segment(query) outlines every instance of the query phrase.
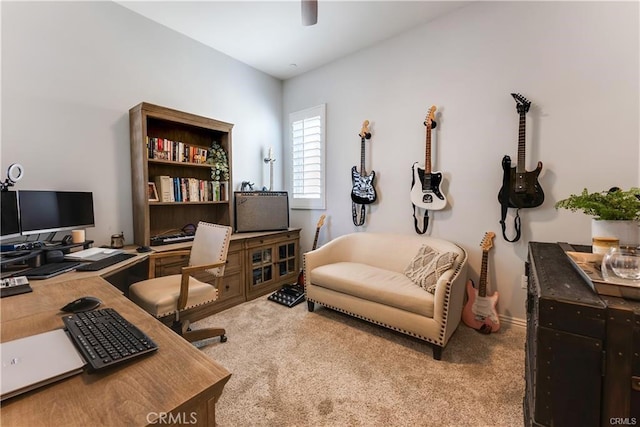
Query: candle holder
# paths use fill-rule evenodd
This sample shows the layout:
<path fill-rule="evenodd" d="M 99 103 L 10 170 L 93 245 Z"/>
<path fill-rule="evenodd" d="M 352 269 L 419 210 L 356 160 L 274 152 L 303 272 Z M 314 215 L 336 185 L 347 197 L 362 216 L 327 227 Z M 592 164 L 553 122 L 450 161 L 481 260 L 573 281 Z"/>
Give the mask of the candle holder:
<path fill-rule="evenodd" d="M 264 158 L 264 162 L 269 164 L 269 172 L 270 176 L 269 181 L 270 179 L 269 191 L 273 191 L 273 164 L 276 160 L 273 156 L 272 150 L 270 147 L 268 157 Z"/>

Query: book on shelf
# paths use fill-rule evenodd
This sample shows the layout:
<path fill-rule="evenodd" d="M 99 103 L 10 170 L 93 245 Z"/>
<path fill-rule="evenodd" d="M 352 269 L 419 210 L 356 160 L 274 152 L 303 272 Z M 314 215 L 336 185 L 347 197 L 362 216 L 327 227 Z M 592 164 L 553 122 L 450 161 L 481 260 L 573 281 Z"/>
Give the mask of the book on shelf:
<path fill-rule="evenodd" d="M 172 181 L 170 176 L 162 175 L 164 176 L 156 176 L 155 181 L 157 189 L 160 202 L 171 202 L 175 201 Z"/>
<path fill-rule="evenodd" d="M 188 178 L 187 180 L 189 199 L 187 200 L 191 202 L 198 201 L 199 201 L 199 183 L 197 179 L 193 178 Z"/>

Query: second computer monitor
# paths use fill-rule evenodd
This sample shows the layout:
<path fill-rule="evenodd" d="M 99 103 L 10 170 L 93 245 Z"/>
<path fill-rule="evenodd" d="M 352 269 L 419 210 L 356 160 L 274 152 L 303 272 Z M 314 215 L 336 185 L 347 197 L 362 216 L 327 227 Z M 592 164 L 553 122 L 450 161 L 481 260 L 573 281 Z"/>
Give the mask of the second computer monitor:
<path fill-rule="evenodd" d="M 94 227 L 94 219 L 93 198 L 91 192 L 53 191 L 43 191 L 22 190 L 18 192 L 18 201 L 22 234 L 28 235 L 61 231 L 90 227 Z"/>

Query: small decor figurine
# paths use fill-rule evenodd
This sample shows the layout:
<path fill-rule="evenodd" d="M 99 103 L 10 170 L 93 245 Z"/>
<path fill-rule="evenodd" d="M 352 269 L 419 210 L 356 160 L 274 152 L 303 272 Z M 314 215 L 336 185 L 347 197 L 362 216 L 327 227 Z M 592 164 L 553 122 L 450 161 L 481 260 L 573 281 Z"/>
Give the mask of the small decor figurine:
<path fill-rule="evenodd" d="M 207 159 L 207 163 L 211 165 L 212 170 L 211 175 L 213 181 L 224 182 L 229 181 L 229 168 L 227 156 L 225 151 L 218 143 L 214 141 L 211 148 L 209 150 L 209 155 Z"/>

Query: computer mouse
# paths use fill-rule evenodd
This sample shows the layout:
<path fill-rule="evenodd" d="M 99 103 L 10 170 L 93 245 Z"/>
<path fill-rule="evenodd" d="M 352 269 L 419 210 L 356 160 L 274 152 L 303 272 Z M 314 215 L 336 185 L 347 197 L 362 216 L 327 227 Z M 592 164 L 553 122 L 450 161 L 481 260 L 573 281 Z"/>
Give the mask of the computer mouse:
<path fill-rule="evenodd" d="M 77 313 L 91 310 L 95 309 L 101 305 L 101 300 L 96 297 L 90 296 L 86 296 L 78 299 L 69 303 L 60 309 L 62 311 L 72 313 Z"/>
<path fill-rule="evenodd" d="M 148 246 L 141 246 L 137 248 L 136 251 L 140 253 L 150 252 L 152 249 Z"/>

